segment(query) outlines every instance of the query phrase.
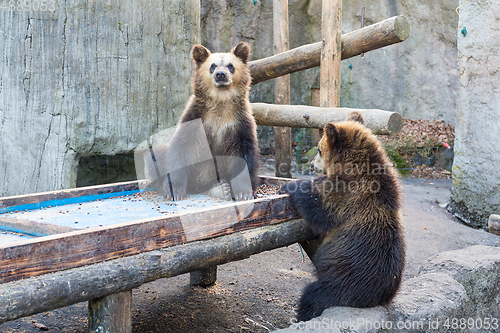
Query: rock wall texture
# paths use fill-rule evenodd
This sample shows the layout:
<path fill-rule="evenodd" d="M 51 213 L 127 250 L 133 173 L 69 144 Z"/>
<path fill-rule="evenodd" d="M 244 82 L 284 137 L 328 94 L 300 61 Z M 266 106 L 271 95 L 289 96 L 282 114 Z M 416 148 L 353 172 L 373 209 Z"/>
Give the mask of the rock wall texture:
<path fill-rule="evenodd" d="M 389 305 L 365 309 L 358 309 L 343 307 L 335 307 L 325 310 L 321 316 L 310 321 L 292 324 L 289 328 L 277 331 L 282 333 L 303 332 L 350 332 L 354 333 L 369 332 L 373 333 L 380 332 L 496 332 L 500 330 L 500 247 L 474 246 L 465 249 L 445 252 L 430 259 L 421 268 L 417 276 L 404 282 L 396 297 Z"/>
<path fill-rule="evenodd" d="M 492 42 L 500 40 L 500 32 L 498 28 L 500 17 L 500 2 L 492 0 L 471 1 L 460 8 L 461 24 L 467 31 L 466 37 L 459 33 L 458 42 L 458 64 L 460 76 L 460 84 L 456 125 L 455 155 L 453 169 L 453 182 L 451 207 L 464 222 L 476 227 L 487 228 L 489 214 L 500 212 L 500 153 L 498 124 L 500 123 L 500 56 L 498 52 L 498 42 Z"/>
<path fill-rule="evenodd" d="M 370 1 L 352 0 L 343 2 L 343 34 L 361 28 L 361 8 L 365 5 L 365 25 L 369 25 L 395 15 L 405 15 L 409 20 L 411 27 L 410 38 L 402 43 L 367 53 L 362 57 L 351 58 L 342 62 L 341 106 L 357 108 L 373 108 L 394 111 L 413 119 L 422 118 L 444 120 L 448 123 L 454 124 L 458 84 L 458 75 L 456 63 L 456 30 L 458 19 L 455 9 L 458 5 L 456 0 L 417 1 L 399 0 L 378 0 Z M 273 26 L 272 21 L 272 0 L 245 1 L 213 0 L 215 1 L 202 1 L 201 23 L 202 29 L 201 39 L 203 44 L 215 51 L 226 51 L 240 40 L 245 40 L 252 45 L 253 60 L 272 55 Z M 321 41 L 321 0 L 289 0 L 290 48 Z M 319 86 L 319 68 L 291 74 L 291 104 L 311 105 L 311 89 Z M 253 102 L 273 102 L 272 82 L 267 81 L 253 87 L 251 97 Z M 348 67 L 352 63 L 352 72 Z"/>
<path fill-rule="evenodd" d="M 66 188 L 75 186 L 77 164 L 80 157 L 100 154 L 111 155 L 130 152 L 142 141 L 154 133 L 175 124 L 190 94 L 190 83 L 192 64 L 189 54 L 190 48 L 200 40 L 199 21 L 200 9 L 198 0 L 130 0 L 124 1 L 65 0 L 52 2 L 50 11 L 16 9 L 12 10 L 0 10 L 0 34 L 2 41 L 0 56 L 0 194 L 4 196 Z"/>

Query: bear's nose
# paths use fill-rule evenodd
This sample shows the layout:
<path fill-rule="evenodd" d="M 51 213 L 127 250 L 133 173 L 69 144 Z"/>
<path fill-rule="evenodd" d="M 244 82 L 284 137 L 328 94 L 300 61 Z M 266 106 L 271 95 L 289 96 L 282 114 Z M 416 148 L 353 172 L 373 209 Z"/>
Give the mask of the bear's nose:
<path fill-rule="evenodd" d="M 222 71 L 218 71 L 215 75 L 215 78 L 217 82 L 226 81 L 227 81 L 227 77 L 226 73 Z"/>

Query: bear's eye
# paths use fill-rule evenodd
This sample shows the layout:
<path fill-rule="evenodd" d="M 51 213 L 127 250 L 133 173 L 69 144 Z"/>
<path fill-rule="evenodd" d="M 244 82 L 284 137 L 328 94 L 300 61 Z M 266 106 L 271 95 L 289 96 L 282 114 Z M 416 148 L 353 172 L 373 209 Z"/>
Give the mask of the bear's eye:
<path fill-rule="evenodd" d="M 217 67 L 218 66 L 214 63 L 213 63 L 210 68 L 210 73 L 212 74 L 215 70 Z"/>
<path fill-rule="evenodd" d="M 232 63 L 229 63 L 227 66 L 228 70 L 232 73 L 234 73 L 235 69 Z"/>

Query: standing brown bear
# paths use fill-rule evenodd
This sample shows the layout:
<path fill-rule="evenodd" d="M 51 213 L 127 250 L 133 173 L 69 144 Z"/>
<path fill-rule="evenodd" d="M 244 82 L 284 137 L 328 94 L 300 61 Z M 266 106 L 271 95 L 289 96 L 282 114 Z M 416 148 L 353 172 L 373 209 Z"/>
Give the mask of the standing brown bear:
<path fill-rule="evenodd" d="M 256 128 L 249 101 L 251 77 L 247 64 L 250 56 L 250 46 L 245 42 L 240 42 L 228 53 L 212 53 L 201 45 L 195 45 L 191 52 L 195 65 L 192 81 L 193 94 L 181 116 L 176 132 L 167 146 L 154 148 L 153 165 L 149 166 L 150 174 L 156 174 L 157 178 L 153 185 L 168 199 L 180 200 L 190 193 L 196 194 L 208 191 L 212 195 L 226 199 L 252 199 L 258 182 L 257 171 L 259 162 Z"/>
<path fill-rule="evenodd" d="M 298 321 L 305 321 L 321 315 L 325 309 L 334 306 L 345 306 L 363 308 L 386 304 L 394 297 L 400 285 L 405 259 L 405 246 L 400 212 L 401 204 L 398 175 L 376 137 L 364 125 L 363 117 L 357 112 L 351 114 L 345 122 L 336 124 L 330 123 L 325 126 L 323 136 L 318 145 L 318 154 L 311 163 L 316 171 L 326 174 L 317 178 L 313 181 L 300 180 L 286 184 L 281 188 L 281 193 L 288 193 L 299 212 L 316 235 L 322 238 L 322 242 L 312 259 L 317 271 L 317 281 L 307 286 L 300 300 L 297 317 Z"/>

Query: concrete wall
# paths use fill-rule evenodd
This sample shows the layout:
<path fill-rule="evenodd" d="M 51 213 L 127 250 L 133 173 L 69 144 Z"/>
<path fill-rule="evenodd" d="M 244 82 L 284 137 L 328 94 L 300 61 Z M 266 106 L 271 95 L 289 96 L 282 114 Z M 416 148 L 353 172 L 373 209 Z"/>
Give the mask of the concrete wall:
<path fill-rule="evenodd" d="M 470 2 L 460 8 L 461 20 L 467 31 L 466 38 L 460 33 L 458 39 L 458 64 L 460 75 L 460 84 L 456 125 L 455 156 L 453 168 L 452 207 L 455 213 L 466 223 L 476 227 L 487 228 L 488 218 L 491 213 L 500 213 L 500 133 L 499 129 L 500 119 L 500 56 L 498 52 L 498 41 L 500 37 L 499 23 L 500 3 L 494 0 L 482 0 Z"/>
<path fill-rule="evenodd" d="M 2 41 L 0 56 L 0 194 L 4 196 L 73 187 L 76 183 L 76 169 L 79 157 L 99 154 L 110 155 L 129 152 L 138 144 L 152 134 L 175 124 L 190 94 L 191 60 L 189 54 L 190 48 L 200 40 L 199 21 L 200 9 L 198 0 L 131 0 L 125 1 L 65 0 L 56 2 L 52 11 L 0 10 L 0 34 Z"/>
<path fill-rule="evenodd" d="M 454 124 L 458 84 L 458 75 L 456 63 L 456 29 L 458 17 L 454 9 L 459 5 L 457 0 L 412 1 L 406 0 L 379 0 L 371 1 L 352 0 L 343 2 L 343 34 L 361 27 L 361 8 L 366 5 L 365 26 L 396 15 L 404 15 L 408 17 L 411 27 L 411 34 L 408 40 L 402 43 L 368 53 L 363 57 L 357 57 L 342 62 L 342 74 L 341 105 L 346 107 L 373 108 L 394 111 L 413 119 L 422 118 L 444 120 L 448 123 Z M 201 22 L 202 28 L 201 42 L 212 50 L 226 51 L 240 40 L 248 41 L 252 47 L 253 59 L 269 56 L 273 54 L 272 45 L 273 27 L 272 20 L 272 0 L 247 1 L 214 0 L 202 2 Z M 290 48 L 321 41 L 321 0 L 289 0 L 289 10 Z M 319 69 L 312 69 L 291 75 L 291 96 L 292 104 L 311 105 L 311 87 L 318 87 L 319 79 Z M 264 82 L 253 87 L 251 97 L 253 102 L 273 102 L 272 82 Z M 352 62 L 353 68 L 350 74 L 349 66 Z"/>

